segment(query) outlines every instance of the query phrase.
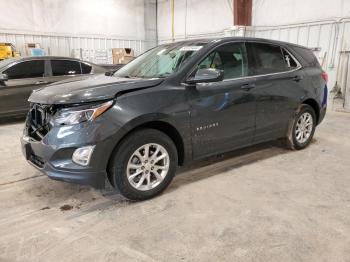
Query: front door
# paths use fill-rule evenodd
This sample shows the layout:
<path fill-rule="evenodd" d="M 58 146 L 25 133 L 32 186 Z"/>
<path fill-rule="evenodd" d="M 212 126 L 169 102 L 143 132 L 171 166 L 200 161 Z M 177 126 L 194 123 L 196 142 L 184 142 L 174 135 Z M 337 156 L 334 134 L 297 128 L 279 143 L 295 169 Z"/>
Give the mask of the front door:
<path fill-rule="evenodd" d="M 198 84 L 194 87 L 189 87 L 189 94 L 191 121 L 191 126 L 193 150 L 193 155 L 194 159 L 210 155 L 229 151 L 235 148 L 242 147 L 250 144 L 253 140 L 255 121 L 255 104 L 254 97 L 249 90 L 254 84 L 254 78 L 244 78 L 247 74 L 247 57 L 244 43 L 239 43 L 229 43 L 218 47 L 213 51 L 198 65 L 198 69 L 211 68 L 219 69 L 224 71 L 224 80 L 219 82 Z"/>

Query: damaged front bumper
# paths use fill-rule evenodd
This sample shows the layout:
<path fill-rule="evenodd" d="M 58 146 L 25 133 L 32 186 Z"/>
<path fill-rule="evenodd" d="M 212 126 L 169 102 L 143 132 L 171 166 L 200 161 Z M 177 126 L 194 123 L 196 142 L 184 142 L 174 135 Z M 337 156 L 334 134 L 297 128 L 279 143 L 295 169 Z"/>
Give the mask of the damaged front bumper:
<path fill-rule="evenodd" d="M 21 139 L 22 150 L 25 157 L 28 162 L 37 169 L 44 173 L 52 179 L 92 186 L 96 188 L 104 188 L 105 184 L 106 170 L 101 170 L 99 171 L 92 167 L 83 167 L 78 165 L 71 161 L 72 155 L 74 151 L 74 148 L 62 148 L 58 150 L 54 146 L 46 145 L 40 142 L 32 140 L 27 136 L 24 135 Z"/>
<path fill-rule="evenodd" d="M 107 175 L 107 169 L 109 158 L 118 140 L 116 136 L 116 125 L 112 129 L 109 124 L 108 117 L 104 115 L 95 121 L 66 126 L 51 127 L 43 133 L 38 135 L 34 133 L 30 126 L 28 116 L 21 141 L 23 154 L 29 163 L 52 179 L 88 185 L 98 188 L 104 188 Z M 88 164 L 84 166 L 77 163 L 77 161 L 73 161 L 73 155 L 76 150 L 88 146 L 93 146 L 93 151 L 89 157 Z"/>

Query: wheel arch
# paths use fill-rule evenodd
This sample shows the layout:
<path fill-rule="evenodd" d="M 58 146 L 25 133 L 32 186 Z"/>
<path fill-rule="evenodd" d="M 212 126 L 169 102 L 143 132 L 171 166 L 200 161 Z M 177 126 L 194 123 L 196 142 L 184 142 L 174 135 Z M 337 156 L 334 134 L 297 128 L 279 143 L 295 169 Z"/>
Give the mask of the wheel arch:
<path fill-rule="evenodd" d="M 139 118 L 134 119 L 124 125 L 124 130 L 122 134 L 113 148 L 108 160 L 107 166 L 109 166 L 112 157 L 115 151 L 123 140 L 129 135 L 138 130 L 146 128 L 155 129 L 162 132 L 168 136 L 173 141 L 178 153 L 178 165 L 183 165 L 185 161 L 185 147 L 184 140 L 182 136 L 175 126 L 168 122 L 164 120 L 160 120 L 157 116 L 151 115 L 153 116 L 143 116 Z"/>
<path fill-rule="evenodd" d="M 316 121 L 317 125 L 319 123 L 320 115 L 320 107 L 316 100 L 312 99 L 313 98 L 309 98 L 305 100 L 301 103 L 304 104 L 306 104 L 312 107 L 314 110 L 316 117 Z"/>
<path fill-rule="evenodd" d="M 128 133 L 129 134 L 138 130 L 145 128 L 155 129 L 160 131 L 167 135 L 173 141 L 178 153 L 178 165 L 183 165 L 185 157 L 185 151 L 183 139 L 181 135 L 177 129 L 171 124 L 167 122 L 159 120 L 155 120 L 153 121 L 147 122 L 139 125 L 130 130 Z"/>
<path fill-rule="evenodd" d="M 107 177 L 111 184 L 112 180 L 110 176 L 110 172 L 111 160 L 115 151 L 116 151 L 121 142 L 129 135 L 138 130 L 146 128 L 155 129 L 160 131 L 167 135 L 173 141 L 178 153 L 178 165 L 181 166 L 185 163 L 185 148 L 183 139 L 179 131 L 171 124 L 167 122 L 160 120 L 152 120 L 148 121 L 134 125 L 125 132 L 114 146 L 113 150 L 109 157 L 107 164 Z"/>

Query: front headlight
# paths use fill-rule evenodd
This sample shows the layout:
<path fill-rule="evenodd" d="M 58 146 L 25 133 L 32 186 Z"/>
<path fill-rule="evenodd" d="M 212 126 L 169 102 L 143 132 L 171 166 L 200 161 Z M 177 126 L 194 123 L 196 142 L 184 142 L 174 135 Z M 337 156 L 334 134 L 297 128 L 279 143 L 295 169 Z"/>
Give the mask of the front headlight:
<path fill-rule="evenodd" d="M 102 104 L 91 106 L 86 107 L 68 108 L 60 110 L 54 115 L 51 121 L 52 126 L 69 125 L 77 124 L 79 123 L 88 121 L 92 121 L 109 109 L 113 104 L 113 101 L 109 101 Z"/>

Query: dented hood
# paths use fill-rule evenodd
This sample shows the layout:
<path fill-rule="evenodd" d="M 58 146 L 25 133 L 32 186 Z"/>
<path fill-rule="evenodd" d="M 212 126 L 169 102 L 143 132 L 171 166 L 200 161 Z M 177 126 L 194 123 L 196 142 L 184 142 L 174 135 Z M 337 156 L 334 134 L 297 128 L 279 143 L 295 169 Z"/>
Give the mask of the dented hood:
<path fill-rule="evenodd" d="M 163 80 L 163 79 L 121 78 L 102 75 L 96 75 L 92 76 L 84 76 L 58 82 L 37 90 L 32 93 L 28 100 L 30 102 L 44 104 L 67 104 L 89 102 L 110 99 L 114 98 L 119 92 L 123 92 L 131 90 L 141 89 L 155 86 L 160 84 Z"/>

